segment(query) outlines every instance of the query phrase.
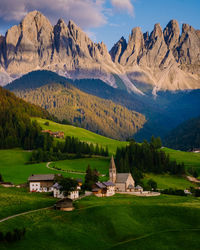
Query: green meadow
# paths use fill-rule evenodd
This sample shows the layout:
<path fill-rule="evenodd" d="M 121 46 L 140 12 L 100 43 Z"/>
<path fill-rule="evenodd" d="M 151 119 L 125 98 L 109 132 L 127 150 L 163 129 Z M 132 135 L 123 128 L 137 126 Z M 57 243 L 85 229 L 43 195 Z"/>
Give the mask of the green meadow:
<path fill-rule="evenodd" d="M 176 189 L 180 189 L 182 190 L 190 188 L 191 186 L 193 187 L 197 186 L 186 179 L 182 177 L 178 176 L 165 174 L 161 175 L 158 175 L 150 173 L 151 174 L 145 174 L 145 177 L 143 182 L 146 183 L 149 179 L 153 179 L 157 183 L 158 187 L 158 189 L 167 189 L 171 188 Z"/>
<path fill-rule="evenodd" d="M 89 164 L 91 168 L 92 169 L 96 169 L 98 170 L 100 174 L 107 175 L 108 173 L 109 166 L 110 162 L 110 158 L 106 158 L 102 157 L 103 158 L 85 158 L 70 160 L 66 160 L 54 162 L 50 164 L 50 167 L 54 167 L 62 169 L 62 170 L 76 172 L 85 173 L 88 166 Z"/>
<path fill-rule="evenodd" d="M 52 196 L 49 196 L 49 194 L 41 193 L 32 193 L 28 192 L 28 189 L 22 188 L 5 188 L 0 186 L 0 219 L 16 214 L 32 210 L 51 206 L 55 203 L 56 198 L 55 200 Z"/>
<path fill-rule="evenodd" d="M 164 151 L 170 155 L 170 159 L 173 160 L 175 160 L 180 163 L 183 161 L 186 167 L 186 168 L 193 167 L 198 171 L 198 172 L 200 176 L 200 153 L 184 152 L 186 151 L 175 150 L 168 148 L 163 148 Z"/>
<path fill-rule="evenodd" d="M 63 176 L 74 178 L 84 178 L 87 166 L 90 165 L 92 169 L 96 168 L 101 174 L 107 174 L 109 166 L 109 158 L 105 158 L 101 157 L 97 158 L 86 158 L 70 160 L 60 161 L 50 164 L 50 167 L 56 166 L 63 170 L 67 170 L 70 172 L 65 172 L 59 171 L 55 169 L 49 169 L 46 167 L 47 163 L 30 164 L 26 164 L 30 157 L 31 152 L 20 150 L 22 149 L 12 149 L 8 150 L 0 150 L 0 173 L 2 174 L 4 181 L 8 181 L 15 184 L 19 184 L 26 183 L 29 176 L 33 174 L 49 174 L 53 173 L 58 174 L 62 172 Z M 69 173 L 72 172 L 81 172 L 84 174 L 74 173 Z"/>
<path fill-rule="evenodd" d="M 56 131 L 63 131 L 66 137 L 67 136 L 72 136 L 77 137 L 82 141 L 95 144 L 98 144 L 104 147 L 108 146 L 110 155 L 111 154 L 115 154 L 117 147 L 122 147 L 128 145 L 128 142 L 114 140 L 94 133 L 85 129 L 84 129 L 70 125 L 66 125 L 60 124 L 54 122 L 39 118 L 37 118 L 36 120 L 43 129 L 49 129 L 55 132 Z M 49 121 L 49 126 L 45 125 L 45 122 Z M 31 119 L 35 119 L 36 118 L 33 118 Z"/>
<path fill-rule="evenodd" d="M 52 210 L 42 210 L 29 214 L 16 217 L 4 222 L 0 223 L 0 231 L 6 232 L 15 228 L 26 228 L 26 233 L 23 239 L 14 243 L 6 243 L 2 244 L 1 249 L 17 249 L 21 250 L 26 249 L 59 249 L 109 249 L 162 250 L 170 249 L 179 250 L 198 250 L 200 242 L 200 199 L 192 197 L 183 197 L 162 195 L 158 197 L 136 197 L 128 195 L 116 195 L 113 197 L 100 198 L 94 197 L 87 197 L 74 203 L 76 208 L 73 212 L 67 212 Z"/>

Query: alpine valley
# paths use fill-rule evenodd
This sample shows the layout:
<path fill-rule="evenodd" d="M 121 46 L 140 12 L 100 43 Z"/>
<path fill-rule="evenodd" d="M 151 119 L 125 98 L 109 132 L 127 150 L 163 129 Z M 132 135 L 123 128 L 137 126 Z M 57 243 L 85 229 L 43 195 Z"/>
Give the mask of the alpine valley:
<path fill-rule="evenodd" d="M 141 28 L 136 27 L 131 30 L 128 41 L 123 36 L 108 50 L 105 44 L 93 42 L 86 33 L 71 20 L 67 23 L 57 17 L 73 14 L 76 21 L 95 20 L 104 16 L 110 21 L 99 26 L 95 23 L 89 27 L 97 31 L 116 29 L 125 27 L 122 23 L 128 26 L 128 20 L 136 20 L 134 12 L 143 14 L 137 22 L 143 25 L 148 20 L 151 26 L 157 18 L 163 24 L 162 13 L 166 12 L 167 18 L 173 16 L 178 17 L 184 4 L 191 2 L 188 6 L 194 10 L 198 1 L 187 1 L 173 0 L 174 13 L 167 11 L 171 1 L 93 0 L 42 0 L 30 0 L 26 1 L 0 0 L 0 22 L 8 29 L 4 36 L 0 36 L 0 250 L 14 249 L 85 250 L 91 249 L 100 250 L 122 249 L 133 250 L 199 250 L 200 242 L 200 68 L 200 31 L 183 22 L 181 32 L 177 20 L 171 20 L 164 29 L 157 22 L 151 33 L 143 33 Z M 37 7 L 53 20 L 56 16 L 55 26 L 40 11 L 31 11 Z M 147 13 L 153 14 L 155 19 L 150 19 Z M 19 25 L 12 26 L 22 18 Z M 189 18 L 194 26 L 194 22 L 189 14 Z M 114 39 L 111 33 L 108 39 Z"/>
<path fill-rule="evenodd" d="M 141 29 L 137 27 L 132 29 L 128 42 L 122 37 L 109 52 L 104 43 L 94 43 L 71 19 L 67 25 L 61 18 L 53 27 L 47 18 L 38 11 L 34 11 L 27 14 L 20 24 L 9 29 L 5 37 L 1 36 L 0 57 L 1 68 L 0 73 L 1 79 L 0 84 L 4 85 L 14 79 L 19 78 L 6 87 L 24 99 L 41 106 L 60 119 L 67 119 L 71 122 L 100 134 L 119 139 L 124 139 L 134 136 L 138 140 L 149 139 L 152 135 L 164 137 L 171 130 L 186 120 L 200 115 L 199 105 L 200 71 L 200 32 L 187 24 L 183 24 L 181 33 L 177 21 L 173 20 L 168 23 L 163 31 L 159 24 L 155 24 L 154 29 L 150 34 L 146 33 L 142 34 Z M 117 116 L 115 109 L 119 111 L 121 107 L 116 105 L 125 106 Z M 95 113 L 91 110 L 94 105 L 97 105 Z M 71 83 L 75 88 L 69 87 Z M 91 100 L 89 104 L 85 101 Z M 53 86 L 43 86 L 53 84 Z"/>

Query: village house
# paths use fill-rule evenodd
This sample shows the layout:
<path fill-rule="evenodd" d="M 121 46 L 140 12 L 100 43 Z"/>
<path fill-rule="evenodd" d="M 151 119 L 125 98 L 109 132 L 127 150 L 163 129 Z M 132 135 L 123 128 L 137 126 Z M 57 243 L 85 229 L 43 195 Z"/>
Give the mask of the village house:
<path fill-rule="evenodd" d="M 56 138 L 64 139 L 64 132 L 60 131 L 54 132 L 50 130 L 42 130 L 42 133 L 47 133 L 53 137 Z"/>
<path fill-rule="evenodd" d="M 195 148 L 191 151 L 194 153 L 200 153 L 200 148 Z"/>
<path fill-rule="evenodd" d="M 53 191 L 53 187 L 55 179 L 55 175 L 53 174 L 45 174 L 43 175 L 31 175 L 28 179 L 29 184 L 30 192 L 49 192 Z"/>
<path fill-rule="evenodd" d="M 111 182 L 99 182 L 95 183 L 95 184 L 92 190 L 92 191 L 95 196 L 102 197 L 107 196 L 111 196 L 115 194 L 115 184 Z"/>
<path fill-rule="evenodd" d="M 64 211 L 70 211 L 74 210 L 73 202 L 72 199 L 68 198 L 62 198 L 64 199 L 60 200 L 57 202 L 56 203 L 54 206 L 54 209 Z"/>
<path fill-rule="evenodd" d="M 62 186 L 57 183 L 56 182 L 53 186 L 53 196 L 56 198 L 60 198 L 62 199 L 66 197 L 71 199 L 73 200 L 79 198 L 79 193 L 78 189 L 76 190 L 70 191 L 68 195 L 69 196 L 65 196 L 63 191 L 61 191 L 62 187 Z"/>
<path fill-rule="evenodd" d="M 131 174 L 132 173 L 117 173 L 115 164 L 113 156 L 112 156 L 110 164 L 109 172 L 109 176 L 110 180 L 109 181 L 115 184 L 115 191 L 118 192 L 131 192 L 135 190 L 135 182 Z"/>
<path fill-rule="evenodd" d="M 143 188 L 139 185 L 138 184 L 135 188 L 135 192 L 143 192 Z"/>

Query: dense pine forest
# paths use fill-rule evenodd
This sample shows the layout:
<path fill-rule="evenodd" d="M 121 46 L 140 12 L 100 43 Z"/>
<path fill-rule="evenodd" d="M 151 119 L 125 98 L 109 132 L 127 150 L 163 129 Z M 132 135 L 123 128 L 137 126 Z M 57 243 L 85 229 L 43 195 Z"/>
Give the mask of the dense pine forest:
<path fill-rule="evenodd" d="M 40 137 L 42 137 L 41 132 L 40 134 L 41 129 L 36 121 L 31 122 L 30 116 L 40 117 L 48 119 L 52 119 L 55 118 L 48 113 L 48 112 L 41 108 L 31 104 L 29 104 L 17 97 L 12 93 L 0 87 L 0 118 L 1 116 L 0 123 L 0 147 L 1 149 L 5 148 L 22 147 L 25 149 L 31 149 L 36 148 L 41 145 L 40 141 L 41 141 Z"/>
<path fill-rule="evenodd" d="M 53 161 L 69 159 L 85 157 L 83 156 L 88 155 L 108 156 L 109 154 L 108 147 L 105 148 L 101 147 L 97 144 L 95 145 L 91 143 L 90 144 L 83 142 L 82 142 L 77 138 L 68 136 L 65 138 L 65 142 L 55 142 L 52 137 L 48 134 L 46 134 L 41 138 L 45 139 L 39 142 L 43 146 L 33 152 L 30 161 L 31 163 Z"/>
<path fill-rule="evenodd" d="M 176 128 L 169 133 L 166 137 L 164 142 L 166 146 L 170 147 L 174 149 L 185 150 L 185 151 L 194 149 L 195 148 L 200 148 L 200 117 L 198 117 L 189 120 L 181 124 Z"/>
<path fill-rule="evenodd" d="M 70 81 L 65 78 L 60 76 L 55 73 L 47 71 L 35 71 L 37 72 L 32 72 L 14 81 L 5 88 L 15 92 L 14 93 L 19 97 L 31 103 L 36 104 L 45 109 L 55 116 L 60 120 L 67 119 L 72 124 L 102 135 L 116 139 L 125 140 L 130 137 L 131 137 L 140 129 L 141 129 L 146 121 L 145 116 L 138 112 L 129 109 L 119 104 L 119 100 L 114 101 L 104 99 L 85 93 L 73 86 L 74 82 Z M 119 95 L 121 99 L 126 99 L 125 94 L 121 97 L 121 91 Z M 100 85 L 102 83 L 97 81 Z"/>
<path fill-rule="evenodd" d="M 138 184 L 142 178 L 144 173 L 153 173 L 157 174 L 168 173 L 176 175 L 181 175 L 185 173 L 184 163 L 179 164 L 175 161 L 171 161 L 169 157 L 161 148 L 161 142 L 160 138 L 156 138 L 152 137 L 150 144 L 146 140 L 141 144 L 136 143 L 133 141 L 130 142 L 130 145 L 124 148 L 118 148 L 116 152 L 116 159 L 115 157 L 117 170 L 119 172 L 131 172 L 135 179 Z"/>

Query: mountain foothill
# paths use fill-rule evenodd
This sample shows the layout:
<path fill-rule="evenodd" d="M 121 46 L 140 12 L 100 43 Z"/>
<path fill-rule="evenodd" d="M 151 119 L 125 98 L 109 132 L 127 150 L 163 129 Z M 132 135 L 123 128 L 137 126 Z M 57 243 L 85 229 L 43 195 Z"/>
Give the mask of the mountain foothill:
<path fill-rule="evenodd" d="M 140 26 L 133 28 L 127 42 L 122 36 L 109 51 L 104 43 L 95 43 L 71 20 L 66 24 L 62 18 L 54 25 L 41 13 L 36 10 L 27 14 L 19 25 L 15 25 L 8 30 L 5 35 L 0 37 L 0 84 L 5 86 L 8 82 L 13 82 L 5 87 L 14 92 L 18 96 L 29 102 L 36 104 L 47 110 L 51 115 L 56 116 L 59 120 L 66 119 L 72 123 L 97 133 L 114 138 L 122 140 L 135 136 L 137 140 L 149 139 L 152 135 L 164 137 L 173 129 L 185 121 L 200 115 L 199 106 L 200 70 L 200 31 L 187 24 L 182 24 L 182 32 L 176 20 L 171 20 L 163 30 L 158 22 L 151 33 L 142 33 Z"/>

